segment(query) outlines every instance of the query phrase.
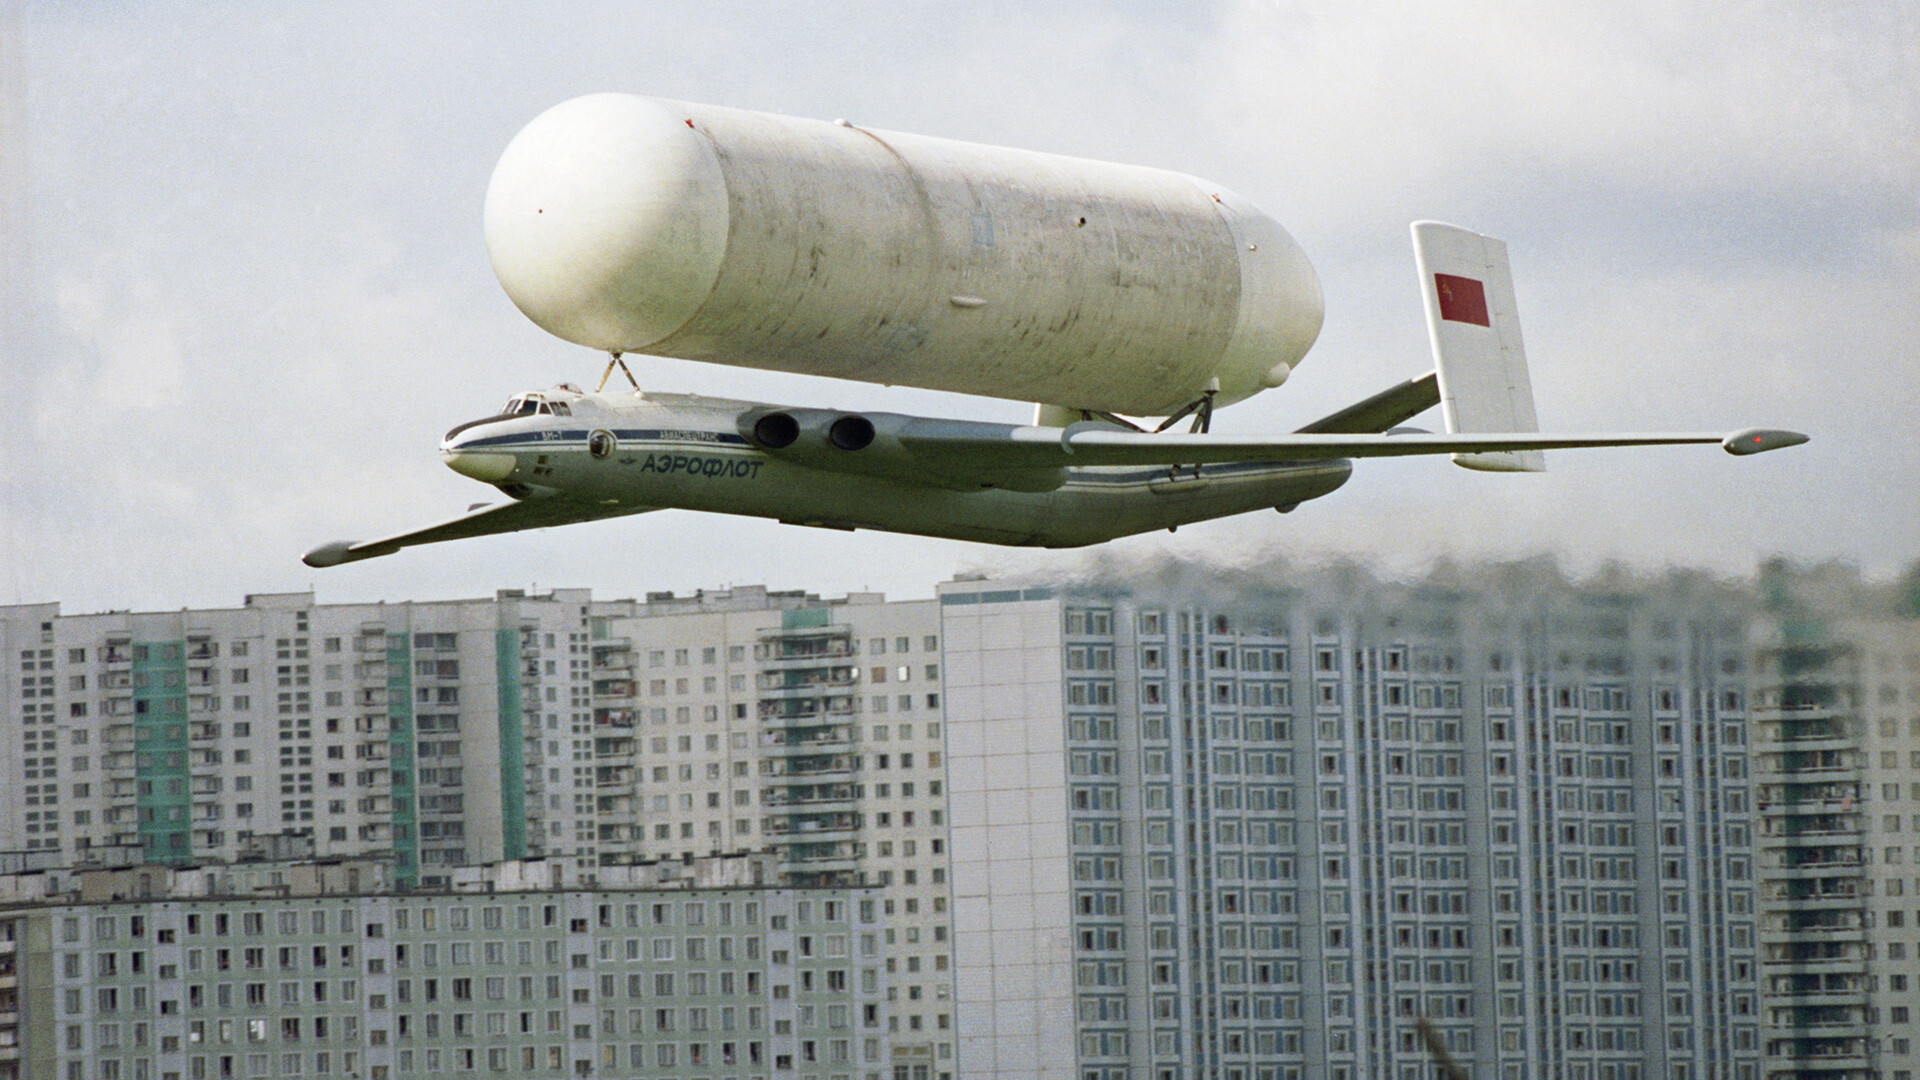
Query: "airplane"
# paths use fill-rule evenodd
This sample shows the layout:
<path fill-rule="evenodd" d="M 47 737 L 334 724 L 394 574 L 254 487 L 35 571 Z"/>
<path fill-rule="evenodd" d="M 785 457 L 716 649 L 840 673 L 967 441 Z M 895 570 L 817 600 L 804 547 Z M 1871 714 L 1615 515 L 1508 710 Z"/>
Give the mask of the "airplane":
<path fill-rule="evenodd" d="M 308 566 L 327 567 L 390 554 L 421 544 L 613 518 L 669 508 L 736 514 L 839 529 L 873 529 L 1006 545 L 1073 547 L 1269 508 L 1286 512 L 1344 485 L 1357 458 L 1447 454 L 1465 468 L 1536 473 L 1546 449 L 1716 443 L 1740 457 L 1806 442 L 1798 432 L 1541 434 L 1537 428 L 1504 244 L 1455 227 L 1422 221 L 1413 227 L 1435 369 L 1286 434 L 1251 437 L 1209 433 L 1205 398 L 1193 411 L 1192 431 L 1145 430 L 1114 414 L 1041 406 L 1030 425 L 772 405 L 696 395 L 641 392 L 587 392 L 571 384 L 513 396 L 501 413 L 456 426 L 441 441 L 441 456 L 450 469 L 499 489 L 512 499 L 433 525 L 371 540 L 328 543 L 303 557 Z M 1447 430 L 1433 434 L 1404 428 L 1407 419 L 1441 404 Z"/>

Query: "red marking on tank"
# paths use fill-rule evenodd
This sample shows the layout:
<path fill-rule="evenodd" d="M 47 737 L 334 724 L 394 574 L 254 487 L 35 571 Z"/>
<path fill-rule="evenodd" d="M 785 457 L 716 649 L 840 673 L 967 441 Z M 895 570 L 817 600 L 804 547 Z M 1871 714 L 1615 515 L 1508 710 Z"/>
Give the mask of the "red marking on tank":
<path fill-rule="evenodd" d="M 1483 282 L 1478 280 L 1436 272 L 1434 276 L 1441 319 L 1491 327 Z"/>

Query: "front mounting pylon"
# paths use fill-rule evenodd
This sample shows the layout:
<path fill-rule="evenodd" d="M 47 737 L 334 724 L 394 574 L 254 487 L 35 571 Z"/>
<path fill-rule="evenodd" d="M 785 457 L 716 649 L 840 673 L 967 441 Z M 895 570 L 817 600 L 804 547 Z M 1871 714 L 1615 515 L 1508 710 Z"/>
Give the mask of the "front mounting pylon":
<path fill-rule="evenodd" d="M 610 360 L 596 388 L 596 393 L 602 392 L 616 365 L 627 377 L 634 390 L 639 391 L 638 383 L 623 359 L 623 354 L 619 351 L 609 351 Z"/>

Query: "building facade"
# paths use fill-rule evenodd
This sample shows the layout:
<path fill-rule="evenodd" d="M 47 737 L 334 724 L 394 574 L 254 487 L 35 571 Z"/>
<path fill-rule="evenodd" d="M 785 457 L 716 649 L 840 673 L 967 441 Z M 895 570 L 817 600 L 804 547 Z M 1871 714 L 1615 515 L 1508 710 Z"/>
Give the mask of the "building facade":
<path fill-rule="evenodd" d="M 400 885 L 443 886 L 455 866 L 532 856 L 565 857 L 583 881 L 597 863 L 597 792 L 589 637 L 596 612 L 631 608 L 631 602 L 595 606 L 583 589 L 533 597 L 509 590 L 487 600 L 319 606 L 310 594 L 259 594 L 236 609 L 62 616 L 54 604 L 0 610 L 6 678 L 0 736 L 23 747 L 0 791 L 0 833 L 13 848 L 55 853 L 72 863 L 133 858 L 172 863 L 256 857 L 287 839 L 307 841 L 317 857 L 390 851 Z"/>
<path fill-rule="evenodd" d="M 887 982 L 879 936 L 884 923 L 874 896 L 857 889 L 735 886 L 481 892 L 226 894 L 201 888 L 194 872 L 144 898 L 99 902 L 68 899 L 0 911 L 0 935 L 16 971 L 14 1075 L 52 1080 L 212 1080 L 259 1077 L 396 1077 L 439 1074 L 568 1077 L 884 1077 Z"/>
<path fill-rule="evenodd" d="M 1422 1022 L 1473 1076 L 1754 1079 L 1760 1060 L 1749 751 L 1745 736 L 1745 629 L 1737 598 L 1683 579 L 1618 588 L 1574 587 L 1539 569 L 1514 568 L 1502 580 L 1389 587 L 1358 573 L 1300 575 L 1287 586 L 1039 589 L 960 581 L 939 589 L 946 656 L 962 1075 L 1335 1080 L 1433 1075 Z"/>
<path fill-rule="evenodd" d="M 1147 575 L 1077 584 L 944 583 L 932 601 L 747 588 L 595 601 L 584 589 L 490 600 L 319 606 L 307 593 L 251 596 L 240 609 L 64 616 L 52 604 L 0 608 L 0 732 L 23 746 L 0 782 L 0 846 L 41 867 L 229 865 L 223 881 L 260 859 L 385 860 L 350 890 L 393 900 L 462 888 L 487 864 L 540 868 L 531 886 L 569 895 L 627 888 L 648 869 L 756 853 L 769 889 L 857 891 L 872 902 L 877 1030 L 848 1043 L 822 1075 L 1357 1080 L 1435 1075 L 1426 1033 L 1475 1076 L 1564 1080 L 1913 1080 L 1912 1012 L 1920 978 L 1920 646 L 1910 617 L 1861 619 L 1858 598 L 1812 604 L 1680 573 L 1570 583 L 1545 563 L 1436 572 L 1398 585 L 1353 569 Z M 564 1010 L 565 1041 L 542 1037 L 440 1047 L 586 1061 Z M 395 1042 L 380 1065 L 425 1072 L 429 1047 Z M 652 1041 L 620 1035 L 660 1075 L 685 1072 L 691 1039 L 664 1074 Z M 299 1067 L 315 1073 L 323 1049 L 334 1072 L 351 1050 L 303 1045 Z M 7 1062 L 6 975 L 0 971 L 0 1066 Z"/>
<path fill-rule="evenodd" d="M 807 594 L 735 589 L 686 597 L 656 596 L 596 626 L 592 653 L 597 677 L 625 676 L 630 696 L 595 694 L 601 769 L 630 773 L 609 786 L 602 777 L 601 861 L 689 858 L 712 851 L 750 849 L 773 855 L 779 881 L 794 886 L 872 886 L 887 924 L 881 932 L 890 980 L 889 1055 L 899 1080 L 951 1080 L 955 1053 L 945 747 L 938 610 L 932 600 L 887 603 L 876 593 L 825 601 Z"/>
<path fill-rule="evenodd" d="M 319 605 L 310 594 L 251 596 L 240 609 L 66 617 L 50 604 L 0 611 L 7 675 L 1 732 L 31 749 L 13 764 L 19 784 L 0 785 L 0 833 L 16 848 L 71 864 L 228 862 L 274 855 L 391 856 L 396 889 L 445 889 L 465 866 L 536 857 L 559 872 L 551 884 L 591 886 L 624 866 L 748 851 L 772 853 L 778 883 L 800 887 L 876 887 L 890 982 L 889 1053 L 904 1080 L 951 1078 L 954 1054 L 944 746 L 937 610 L 933 601 L 887 603 L 876 593 L 834 600 L 755 587 L 597 602 L 583 589 L 434 603 Z"/>
<path fill-rule="evenodd" d="M 1846 598 L 1845 582 L 1796 577 L 1778 566 L 1763 575 L 1768 614 L 1757 629 L 1756 739 L 1761 817 L 1762 935 L 1767 996 L 1767 1075 L 1770 1080 L 1912 1080 L 1920 1064 L 1920 833 L 1920 621 L 1914 614 L 1862 617 L 1862 602 Z"/>

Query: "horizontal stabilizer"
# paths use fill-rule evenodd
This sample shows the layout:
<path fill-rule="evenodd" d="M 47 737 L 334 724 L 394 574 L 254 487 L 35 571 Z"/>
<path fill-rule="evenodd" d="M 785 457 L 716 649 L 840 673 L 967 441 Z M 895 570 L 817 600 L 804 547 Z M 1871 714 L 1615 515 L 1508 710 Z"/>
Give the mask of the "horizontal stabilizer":
<path fill-rule="evenodd" d="M 1344 434 L 1381 433 L 1398 426 L 1440 402 L 1437 373 L 1429 372 L 1313 422 L 1299 429 L 1299 434 Z"/>
<path fill-rule="evenodd" d="M 1438 222 L 1414 222 L 1411 231 L 1447 430 L 1459 434 L 1520 433 L 1539 430 L 1521 336 L 1506 246 L 1502 241 Z M 1543 471 L 1545 459 L 1535 450 L 1453 456 L 1457 465 L 1485 471 Z"/>

